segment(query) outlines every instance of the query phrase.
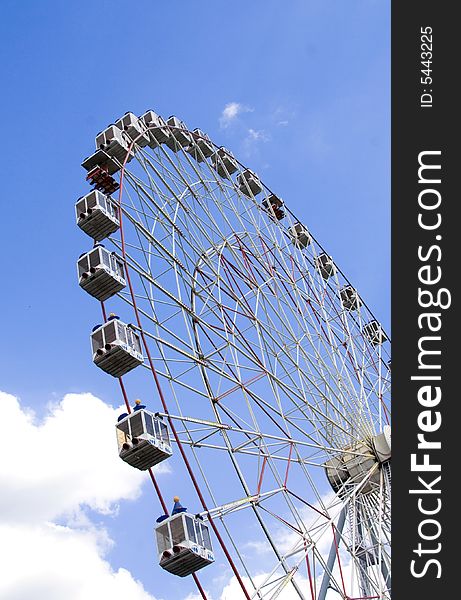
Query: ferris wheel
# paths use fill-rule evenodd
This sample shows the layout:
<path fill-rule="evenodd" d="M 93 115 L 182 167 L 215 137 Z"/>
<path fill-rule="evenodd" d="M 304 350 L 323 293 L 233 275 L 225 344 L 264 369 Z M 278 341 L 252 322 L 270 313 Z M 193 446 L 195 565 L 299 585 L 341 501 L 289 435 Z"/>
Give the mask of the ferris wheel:
<path fill-rule="evenodd" d="M 190 130 L 176 116 L 165 120 L 151 110 L 139 117 L 130 112 L 96 136 L 96 152 L 82 162 L 93 190 L 76 202 L 77 223 L 96 243 L 78 261 L 79 285 L 102 303 L 103 321 L 91 334 L 94 364 L 119 380 L 127 408 L 117 424 L 120 457 L 134 467 L 149 471 L 164 511 L 155 526 L 159 565 L 176 576 L 193 575 L 203 598 L 207 598 L 196 573 L 203 568 L 212 569 L 218 555 L 228 563 L 235 577 L 239 599 L 390 599 L 390 501 L 391 471 L 389 339 L 354 287 L 301 219 L 296 217 L 282 197 L 270 190 L 253 171 L 241 164 L 226 147 L 218 147 L 200 129 Z M 190 482 L 197 495 L 187 498 L 187 511 L 177 497 L 170 515 L 151 466 L 168 459 Z M 132 410 L 123 380 L 137 366 L 152 383 L 155 393 Z"/>

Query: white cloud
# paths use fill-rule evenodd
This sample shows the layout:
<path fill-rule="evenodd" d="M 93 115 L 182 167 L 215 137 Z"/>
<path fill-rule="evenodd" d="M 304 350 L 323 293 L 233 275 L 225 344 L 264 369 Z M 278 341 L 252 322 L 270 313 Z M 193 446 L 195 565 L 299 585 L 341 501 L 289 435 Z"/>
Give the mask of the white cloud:
<path fill-rule="evenodd" d="M 0 392 L 0 403 L 2 419 L 2 459 L 0 463 L 0 563 L 3 567 L 0 582 L 0 599 L 15 600 L 42 598 L 49 600 L 88 600 L 95 598 L 154 600 L 126 569 L 114 571 L 104 557 L 112 543 L 106 530 L 92 524 L 85 511 L 86 507 L 103 514 L 115 511 L 120 500 L 137 498 L 146 475 L 131 468 L 117 458 L 114 425 L 120 410 L 115 410 L 91 394 L 67 394 L 59 404 L 49 407 L 48 414 L 40 424 L 35 422 L 33 413 L 23 408 L 14 396 Z"/>
<path fill-rule="evenodd" d="M 253 112 L 253 109 L 240 103 L 236 102 L 231 102 L 226 104 L 222 112 L 219 120 L 220 126 L 223 129 L 227 128 L 238 116 L 239 114 L 247 112 Z"/>
<path fill-rule="evenodd" d="M 60 403 L 49 407 L 47 416 L 39 423 L 32 412 L 22 407 L 14 396 L 0 392 L 0 405 L 3 427 L 2 459 L 0 463 L 0 563 L 3 567 L 0 582 L 0 600 L 28 600 L 36 597 L 51 600 L 92 600 L 97 597 L 113 600 L 155 600 L 127 569 L 112 569 L 106 557 L 113 544 L 107 530 L 91 521 L 85 508 L 104 514 L 116 511 L 119 502 L 137 497 L 146 478 L 144 474 L 127 466 L 117 458 L 114 424 L 121 409 L 115 410 L 91 394 L 67 394 Z M 223 567 L 222 578 L 213 582 L 216 600 L 238 600 L 243 597 L 238 581 Z M 296 545 L 296 536 L 283 528 L 273 532 L 282 553 Z M 343 573 L 347 588 L 351 590 L 352 568 L 350 558 L 342 547 L 341 554 Z M 294 600 L 298 595 L 289 584 L 280 594 L 280 600 Z M 250 541 L 245 548 L 266 557 L 263 546 L 258 547 Z M 322 553 L 328 552 L 327 535 L 316 542 Z M 261 572 L 254 577 L 255 585 L 261 585 L 269 574 Z M 331 508 L 335 503 L 331 493 L 322 499 Z M 301 571 L 297 580 L 307 590 L 308 583 Z M 195 591 L 184 600 L 199 600 L 200 596 Z M 334 574 L 336 581 L 340 581 L 339 567 L 336 563 Z M 306 513 L 303 518 L 308 525 L 312 516 Z M 247 589 L 252 590 L 249 580 L 245 580 Z M 334 600 L 336 593 L 327 596 Z M 333 514 L 340 509 L 336 505 Z"/>
<path fill-rule="evenodd" d="M 41 424 L 35 424 L 33 413 L 22 409 L 17 399 L 11 395 L 0 393 L 2 421 L 8 425 L 2 431 L 3 458 L 0 468 L 0 487 L 4 490 L 0 497 L 0 514 L 9 520 L 31 521 L 48 520 L 74 512 L 84 505 L 102 513 L 113 511 L 119 500 L 136 498 L 139 494 L 141 485 L 145 478 L 143 474 L 122 462 L 117 456 L 114 425 L 120 410 L 115 410 L 91 394 L 67 394 L 60 403 L 50 407 L 49 413 Z"/>
<path fill-rule="evenodd" d="M 249 128 L 245 137 L 242 144 L 242 148 L 244 156 L 248 158 L 253 156 L 259 154 L 259 150 L 258 145 L 261 143 L 265 143 L 270 141 L 270 136 L 264 129 L 258 130 Z"/>
<path fill-rule="evenodd" d="M 257 130 L 250 128 L 248 131 L 248 136 L 249 140 L 254 141 L 258 141 L 267 142 L 270 140 L 270 136 L 263 130 Z"/>
<path fill-rule="evenodd" d="M 113 600 L 155 600 L 126 569 L 113 570 L 102 555 L 101 539 L 96 531 L 82 531 L 50 524 L 9 526 L 0 523 L 0 563 L 2 567 L 2 576 L 0 580 L 0 599 L 5 600 L 32 600 L 33 598 L 51 600 L 92 600 L 96 598 L 109 598 Z"/>

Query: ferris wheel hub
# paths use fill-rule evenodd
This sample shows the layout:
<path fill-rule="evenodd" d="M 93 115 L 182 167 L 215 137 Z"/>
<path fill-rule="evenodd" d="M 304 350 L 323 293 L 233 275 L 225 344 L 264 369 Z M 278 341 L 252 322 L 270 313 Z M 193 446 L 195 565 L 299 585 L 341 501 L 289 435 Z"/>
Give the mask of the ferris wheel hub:
<path fill-rule="evenodd" d="M 385 431 L 369 440 L 356 442 L 345 447 L 341 453 L 325 462 L 324 465 L 329 482 L 335 492 L 342 494 L 351 486 L 359 486 L 359 494 L 365 494 L 371 492 L 380 482 L 379 466 L 391 460 L 390 427 L 386 426 Z"/>

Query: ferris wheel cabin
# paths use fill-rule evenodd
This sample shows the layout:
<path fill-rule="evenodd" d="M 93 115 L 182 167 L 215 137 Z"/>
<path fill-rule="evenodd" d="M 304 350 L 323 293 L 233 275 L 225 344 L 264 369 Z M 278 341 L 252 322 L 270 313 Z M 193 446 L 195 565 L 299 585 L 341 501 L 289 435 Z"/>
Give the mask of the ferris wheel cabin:
<path fill-rule="evenodd" d="M 187 152 L 198 162 L 204 162 L 208 158 L 214 154 L 214 148 L 212 142 L 208 135 L 199 129 L 197 127 L 192 133 L 192 143 L 186 148 L 186 152 Z"/>
<path fill-rule="evenodd" d="M 306 227 L 300 223 L 296 223 L 296 224 L 290 227 L 289 230 L 290 235 L 294 244 L 297 248 L 305 248 L 312 242 L 311 237 Z"/>
<path fill-rule="evenodd" d="M 258 195 L 262 190 L 262 185 L 260 180 L 256 174 L 249 169 L 247 169 L 238 175 L 236 180 L 240 191 L 244 194 L 249 197 Z"/>
<path fill-rule="evenodd" d="M 336 273 L 336 269 L 332 257 L 324 253 L 320 253 L 315 259 L 315 266 L 318 271 L 321 275 L 324 280 L 327 280 Z"/>
<path fill-rule="evenodd" d="M 219 175 L 223 178 L 229 179 L 232 174 L 238 170 L 238 165 L 233 155 L 229 150 L 224 147 L 220 147 L 211 157 L 212 163 L 212 167 L 217 171 Z"/>
<path fill-rule="evenodd" d="M 103 150 L 99 149 L 95 151 L 96 152 L 83 160 L 82 166 L 89 174 L 97 168 L 102 169 L 108 178 L 113 179 L 110 177 L 120 170 L 121 165 L 119 161 L 113 158 Z M 114 185 L 114 191 L 118 188 Z M 112 194 L 112 190 L 107 192 Z"/>
<path fill-rule="evenodd" d="M 112 198 L 97 190 L 94 190 L 84 196 L 79 198 L 75 206 L 77 222 L 78 227 L 95 240 L 99 241 L 104 239 L 119 229 L 120 225 L 118 209 Z"/>
<path fill-rule="evenodd" d="M 144 405 L 138 403 L 131 414 L 123 414 L 119 417 L 116 428 L 119 456 L 126 463 L 140 470 L 146 470 L 167 459 L 172 455 L 172 450 L 167 426 L 161 418 L 148 411 Z"/>
<path fill-rule="evenodd" d="M 270 196 L 263 201 L 262 206 L 267 213 L 273 218 L 277 220 L 282 220 L 285 216 L 284 204 L 283 200 L 279 198 L 274 194 L 270 194 Z"/>
<path fill-rule="evenodd" d="M 381 326 L 376 320 L 372 320 L 363 327 L 363 332 L 368 340 L 373 346 L 377 346 L 382 344 L 388 339 Z"/>
<path fill-rule="evenodd" d="M 360 307 L 362 303 L 358 295 L 357 289 L 356 291 L 351 285 L 347 285 L 340 289 L 340 296 L 342 304 L 344 309 L 348 311 L 355 311 Z"/>
<path fill-rule="evenodd" d="M 175 497 L 175 506 L 170 517 L 164 516 L 156 520 L 158 524 L 155 529 L 160 567 L 173 574 L 182 577 L 189 575 L 215 562 L 208 525 L 204 523 L 201 517 L 188 514 Z"/>
<path fill-rule="evenodd" d="M 108 155 L 122 163 L 125 161 L 129 148 L 129 143 L 125 138 L 121 129 L 115 125 L 111 125 L 96 136 L 95 141 L 96 149 L 100 149 L 106 152 Z M 131 151 L 127 159 L 128 163 L 133 157 L 134 153 Z"/>
<path fill-rule="evenodd" d="M 165 143 L 173 152 L 178 152 L 180 148 L 189 146 L 192 140 L 191 136 L 189 132 L 185 123 L 175 116 L 174 115 L 167 118 L 167 124 L 170 128 L 170 135 L 168 139 Z"/>
<path fill-rule="evenodd" d="M 114 252 L 109 252 L 103 245 L 99 244 L 90 251 L 80 256 L 77 265 L 79 284 L 86 292 L 100 301 L 103 302 L 123 289 L 126 285 L 124 277 L 123 266 L 122 261 L 118 258 Z"/>
<path fill-rule="evenodd" d="M 141 350 L 140 338 L 131 325 L 128 325 L 120 321 L 118 317 L 111 315 L 106 323 L 96 326 L 91 334 L 91 338 L 93 357 L 93 362 L 104 371 L 115 377 L 121 377 L 144 362 L 144 360 Z"/>
<path fill-rule="evenodd" d="M 170 137 L 170 133 L 164 119 L 152 110 L 147 110 L 140 118 L 146 127 L 149 139 L 148 144 L 153 149 L 166 142 Z"/>
<path fill-rule="evenodd" d="M 130 143 L 136 141 L 136 144 L 140 147 L 145 147 L 149 141 L 149 137 L 146 131 L 146 127 L 143 121 L 131 112 L 126 112 L 124 116 L 119 119 L 115 122 L 115 126 L 125 133 L 128 138 Z"/>

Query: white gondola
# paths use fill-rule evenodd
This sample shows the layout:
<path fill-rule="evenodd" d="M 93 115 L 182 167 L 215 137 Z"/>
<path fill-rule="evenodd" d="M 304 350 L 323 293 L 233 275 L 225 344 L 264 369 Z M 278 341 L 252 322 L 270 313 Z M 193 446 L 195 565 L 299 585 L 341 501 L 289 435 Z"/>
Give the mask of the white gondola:
<path fill-rule="evenodd" d="M 312 242 L 311 237 L 308 231 L 305 226 L 300 223 L 296 223 L 296 224 L 290 227 L 289 230 L 290 235 L 295 246 L 299 248 L 305 248 Z"/>
<path fill-rule="evenodd" d="M 321 275 L 324 280 L 327 280 L 336 273 L 336 268 L 333 261 L 332 257 L 324 253 L 320 253 L 315 259 L 315 266 Z"/>
<path fill-rule="evenodd" d="M 115 377 L 121 377 L 144 362 L 144 360 L 141 350 L 140 338 L 131 325 L 124 324 L 115 315 L 111 315 L 105 324 L 96 326 L 93 330 L 91 338 L 93 357 L 93 362 L 100 368 L 107 373 Z"/>
<path fill-rule="evenodd" d="M 381 326 L 376 320 L 372 320 L 363 327 L 363 332 L 366 337 L 373 346 L 377 346 L 382 344 L 388 339 Z"/>
<path fill-rule="evenodd" d="M 172 450 L 167 427 L 161 417 L 157 417 L 136 400 L 136 407 L 131 414 L 121 415 L 116 425 L 116 431 L 119 455 L 121 459 L 131 466 L 141 470 L 146 470 L 167 459 L 172 455 Z"/>
<path fill-rule="evenodd" d="M 362 303 L 360 299 L 356 290 L 350 285 L 345 285 L 340 291 L 340 296 L 342 304 L 345 310 L 351 311 L 355 311 L 360 307 Z"/>
<path fill-rule="evenodd" d="M 146 127 L 149 138 L 148 144 L 151 148 L 155 148 L 164 143 L 169 139 L 171 135 L 164 119 L 153 111 L 149 110 L 139 117 Z"/>
<path fill-rule="evenodd" d="M 285 215 L 284 204 L 282 199 L 278 198 L 275 194 L 272 194 L 266 198 L 262 203 L 263 207 L 269 215 L 277 220 L 283 219 Z"/>
<path fill-rule="evenodd" d="M 119 171 L 121 167 L 121 163 L 116 159 L 110 156 L 106 152 L 99 148 L 96 152 L 88 157 L 86 157 L 82 163 L 82 167 L 88 172 L 96 167 L 100 167 L 106 171 L 108 175 L 112 175 Z"/>
<path fill-rule="evenodd" d="M 115 253 L 108 250 L 102 245 L 99 244 L 90 251 L 82 255 L 78 260 L 77 265 L 79 284 L 86 292 L 100 301 L 103 302 L 123 289 L 126 285 L 122 261 L 117 257 Z"/>
<path fill-rule="evenodd" d="M 104 239 L 119 229 L 120 225 L 118 208 L 112 198 L 97 190 L 94 190 L 77 200 L 75 207 L 78 227 L 95 240 L 99 241 Z"/>
<path fill-rule="evenodd" d="M 173 152 L 178 152 L 180 148 L 186 147 L 190 145 L 192 141 L 192 137 L 185 123 L 178 118 L 173 115 L 167 119 L 167 124 L 170 128 L 170 136 L 165 143 Z"/>
<path fill-rule="evenodd" d="M 107 153 L 111 157 L 117 160 L 122 164 L 123 164 L 126 158 L 128 163 L 134 156 L 134 151 L 129 152 L 129 144 L 123 135 L 121 129 L 115 125 L 111 125 L 97 135 L 95 139 L 96 149 L 100 149 Z"/>
<path fill-rule="evenodd" d="M 175 508 L 170 517 L 162 517 L 157 520 L 158 524 L 155 529 L 160 566 L 168 572 L 181 577 L 185 577 L 214 562 L 214 556 L 208 527 L 199 516 L 195 516 L 186 512 L 180 505 L 178 510 L 179 499 L 175 498 Z"/>
<path fill-rule="evenodd" d="M 192 143 L 186 148 L 186 152 L 190 154 L 197 162 L 202 162 L 206 159 L 213 155 L 215 150 L 210 138 L 207 134 L 200 130 L 201 129 L 196 128 L 191 133 L 192 139 Z"/>
<path fill-rule="evenodd" d="M 220 147 L 211 157 L 212 161 L 212 166 L 218 173 L 222 178 L 231 178 L 229 177 L 239 169 L 238 164 L 233 155 L 230 151 L 224 147 Z"/>
<path fill-rule="evenodd" d="M 249 169 L 247 169 L 238 175 L 236 180 L 240 191 L 244 194 L 249 197 L 258 195 L 263 189 L 261 182 L 257 175 Z"/>
<path fill-rule="evenodd" d="M 149 139 L 144 122 L 131 112 L 127 112 L 125 115 L 116 121 L 115 125 L 127 135 L 130 143 L 136 141 L 136 144 L 140 147 L 144 147 L 149 143 Z"/>

